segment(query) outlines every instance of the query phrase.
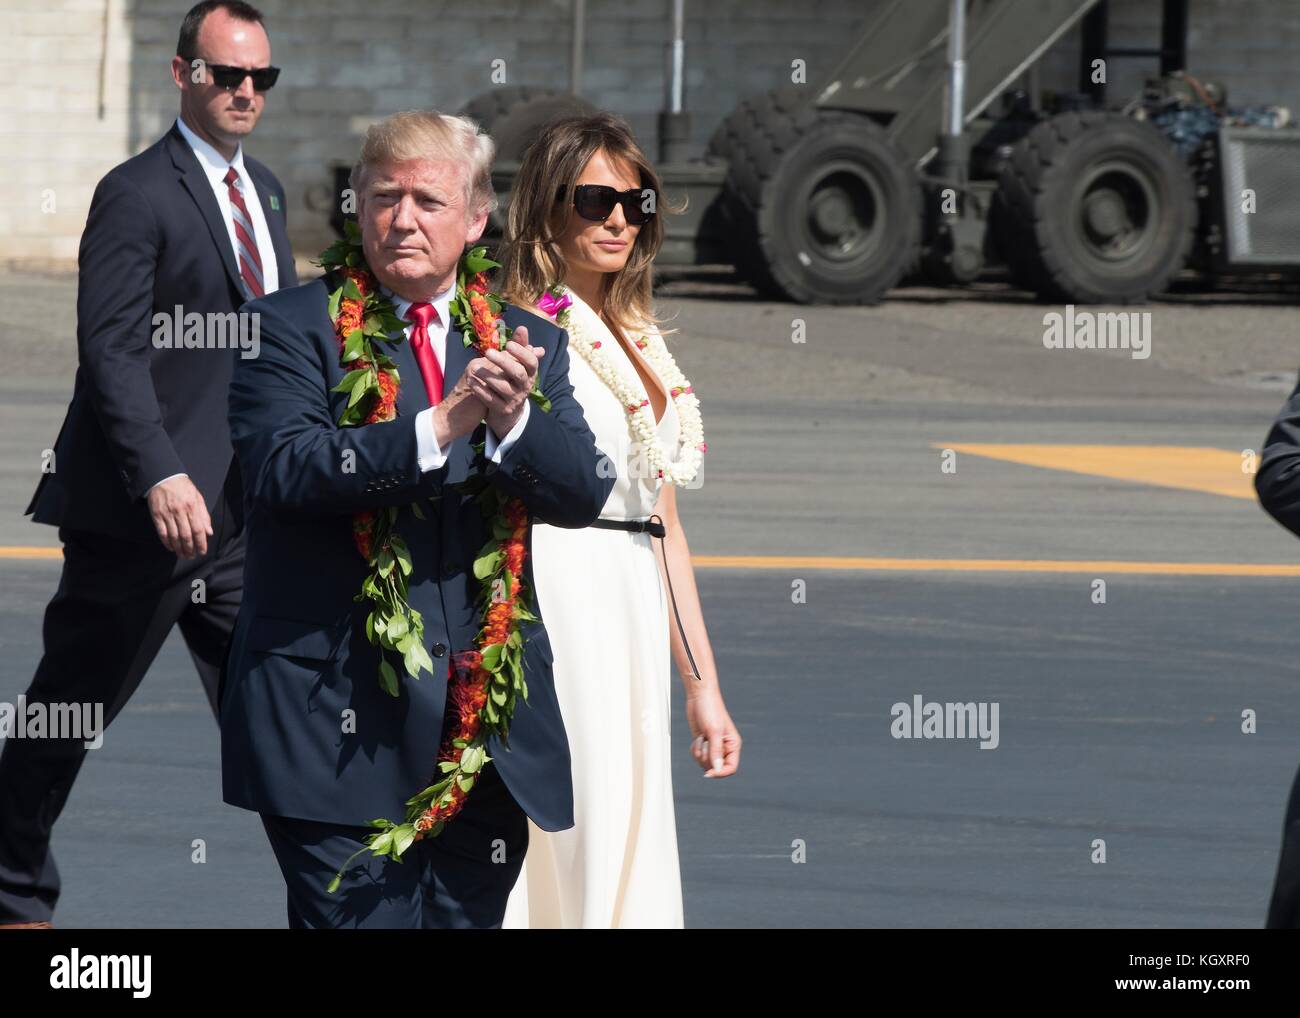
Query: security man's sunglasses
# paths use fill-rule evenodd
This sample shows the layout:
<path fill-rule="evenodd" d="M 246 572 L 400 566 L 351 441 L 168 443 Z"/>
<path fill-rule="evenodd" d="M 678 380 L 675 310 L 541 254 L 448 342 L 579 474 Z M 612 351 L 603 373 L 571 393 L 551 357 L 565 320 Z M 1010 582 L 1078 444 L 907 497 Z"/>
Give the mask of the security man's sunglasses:
<path fill-rule="evenodd" d="M 245 77 L 251 77 L 255 91 L 264 92 L 274 87 L 281 69 L 273 66 L 251 69 L 209 63 L 205 65 L 211 70 L 214 83 L 220 87 L 230 89 L 241 87 Z"/>

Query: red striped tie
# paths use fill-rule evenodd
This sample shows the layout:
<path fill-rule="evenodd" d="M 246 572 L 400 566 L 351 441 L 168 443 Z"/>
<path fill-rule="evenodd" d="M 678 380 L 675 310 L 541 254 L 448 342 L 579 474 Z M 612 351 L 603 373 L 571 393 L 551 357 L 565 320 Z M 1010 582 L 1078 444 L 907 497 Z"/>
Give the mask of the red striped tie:
<path fill-rule="evenodd" d="M 252 297 L 264 296 L 263 270 L 256 242 L 253 224 L 243 197 L 239 175 L 232 165 L 223 180 L 228 186 L 232 217 L 237 243 L 237 253 L 241 275 Z"/>

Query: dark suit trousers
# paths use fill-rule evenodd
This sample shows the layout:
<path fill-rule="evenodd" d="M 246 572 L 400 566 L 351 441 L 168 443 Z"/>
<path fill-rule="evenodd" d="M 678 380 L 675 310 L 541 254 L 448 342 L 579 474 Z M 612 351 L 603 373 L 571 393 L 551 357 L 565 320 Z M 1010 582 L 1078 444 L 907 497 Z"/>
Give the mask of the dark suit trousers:
<path fill-rule="evenodd" d="M 510 794 L 493 763 L 488 763 L 459 814 L 446 824 L 438 836 L 411 844 L 400 863 L 366 854 L 358 856 L 344 873 L 340 888 L 332 895 L 326 889 L 332 878 L 374 830 L 261 814 L 263 822 L 287 886 L 289 928 L 298 929 L 500 929 L 510 893 L 520 873 L 528 844 L 527 817 Z"/>
<path fill-rule="evenodd" d="M 1290 794 L 1284 822 L 1282 847 L 1266 922 L 1266 929 L 1300 929 L 1300 772 L 1297 772 Z"/>
<path fill-rule="evenodd" d="M 232 498 L 241 497 L 236 473 L 211 513 L 213 533 L 205 556 L 187 560 L 167 551 L 160 543 L 149 545 L 66 528 L 58 530 L 64 546 L 64 564 L 58 590 L 47 607 L 43 624 L 44 654 L 25 696 L 27 703 L 102 703 L 106 728 L 135 691 L 174 625 L 178 623 L 216 716 L 219 677 L 238 610 L 242 585 L 244 538 L 240 513 L 232 511 Z M 0 755 L 0 923 L 49 921 L 60 893 L 60 879 L 50 848 L 51 828 L 61 813 L 87 752 L 84 740 L 8 738 Z M 197 602 L 196 581 L 203 580 L 202 601 Z"/>

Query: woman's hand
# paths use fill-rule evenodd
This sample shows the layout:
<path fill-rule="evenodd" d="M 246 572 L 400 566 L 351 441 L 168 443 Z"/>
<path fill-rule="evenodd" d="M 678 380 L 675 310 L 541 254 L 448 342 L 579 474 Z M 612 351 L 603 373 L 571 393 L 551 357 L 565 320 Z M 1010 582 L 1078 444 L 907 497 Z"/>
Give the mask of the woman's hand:
<path fill-rule="evenodd" d="M 742 741 L 738 731 L 726 709 L 720 692 L 716 688 L 694 695 L 688 695 L 686 701 L 686 715 L 692 735 L 691 751 L 698 764 L 704 769 L 706 777 L 725 777 L 734 774 L 738 768 Z"/>

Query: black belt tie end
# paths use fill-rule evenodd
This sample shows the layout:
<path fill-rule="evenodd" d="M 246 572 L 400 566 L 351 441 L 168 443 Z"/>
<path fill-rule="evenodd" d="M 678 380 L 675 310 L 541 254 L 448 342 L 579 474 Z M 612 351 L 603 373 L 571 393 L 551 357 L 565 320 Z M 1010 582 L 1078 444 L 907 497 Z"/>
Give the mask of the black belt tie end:
<path fill-rule="evenodd" d="M 663 542 L 666 535 L 666 528 L 661 518 L 656 514 L 645 520 L 616 520 L 598 519 L 589 525 L 597 529 L 620 530 L 632 533 L 647 533 L 653 538 L 659 539 L 664 565 L 664 574 L 668 583 L 669 597 L 679 633 L 694 676 L 698 682 L 702 680 L 690 648 L 678 610 Z"/>

